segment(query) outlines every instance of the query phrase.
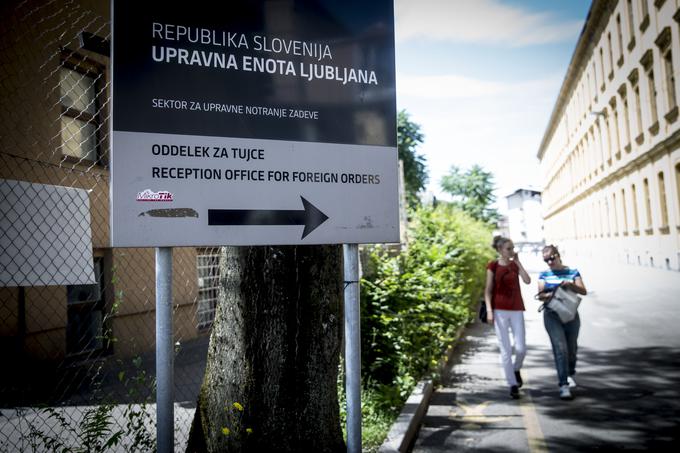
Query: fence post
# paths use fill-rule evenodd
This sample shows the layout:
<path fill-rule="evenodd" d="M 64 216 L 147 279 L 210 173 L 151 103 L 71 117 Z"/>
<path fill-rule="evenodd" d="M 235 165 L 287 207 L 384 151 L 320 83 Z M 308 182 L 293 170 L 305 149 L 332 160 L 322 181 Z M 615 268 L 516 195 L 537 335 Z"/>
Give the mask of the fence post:
<path fill-rule="evenodd" d="M 174 451 L 174 381 L 173 376 L 174 370 L 173 337 L 172 288 L 172 247 L 156 247 L 156 360 L 157 442 L 157 452 L 162 453 L 170 453 Z"/>

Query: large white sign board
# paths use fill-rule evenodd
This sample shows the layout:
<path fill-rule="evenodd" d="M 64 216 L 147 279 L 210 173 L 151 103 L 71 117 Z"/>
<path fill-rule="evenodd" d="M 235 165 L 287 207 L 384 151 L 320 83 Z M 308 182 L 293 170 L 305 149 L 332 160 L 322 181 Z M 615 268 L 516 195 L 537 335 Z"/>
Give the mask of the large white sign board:
<path fill-rule="evenodd" d="M 397 166 L 393 18 L 392 1 L 379 0 L 369 6 L 359 1 L 337 2 L 321 0 L 305 3 L 284 0 L 253 2 L 246 4 L 199 2 L 179 4 L 117 0 L 114 4 L 112 176 L 111 193 L 112 243 L 113 247 L 353 243 L 399 242 L 398 170 Z"/>
<path fill-rule="evenodd" d="M 86 190 L 73 188 L 0 179 L 0 286 L 35 286 L 96 284 L 94 273 L 90 219 L 89 198 Z"/>

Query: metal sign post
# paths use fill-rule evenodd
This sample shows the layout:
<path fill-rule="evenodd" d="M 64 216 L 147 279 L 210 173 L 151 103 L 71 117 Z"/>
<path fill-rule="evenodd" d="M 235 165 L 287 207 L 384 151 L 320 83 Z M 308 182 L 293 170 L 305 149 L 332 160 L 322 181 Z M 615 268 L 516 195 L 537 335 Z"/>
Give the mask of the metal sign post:
<path fill-rule="evenodd" d="M 344 274 L 345 284 L 344 295 L 345 305 L 344 309 L 345 325 L 345 368 L 346 390 L 347 436 L 347 452 L 352 453 L 360 453 L 362 448 L 361 433 L 361 399 L 360 395 L 361 375 L 360 321 L 358 248 L 358 244 L 344 244 L 343 248 L 344 260 Z"/>
<path fill-rule="evenodd" d="M 174 451 L 174 419 L 173 334 L 172 292 L 172 247 L 157 247 L 156 252 L 156 372 L 157 430 L 157 452 L 162 453 L 169 453 Z"/>

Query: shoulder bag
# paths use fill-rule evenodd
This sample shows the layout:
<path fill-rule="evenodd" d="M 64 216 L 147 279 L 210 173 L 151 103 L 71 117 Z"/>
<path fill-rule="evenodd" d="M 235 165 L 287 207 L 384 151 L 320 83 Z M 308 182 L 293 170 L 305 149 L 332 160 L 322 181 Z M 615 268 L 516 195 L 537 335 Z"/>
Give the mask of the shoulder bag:
<path fill-rule="evenodd" d="M 561 321 L 566 324 L 574 319 L 581 301 L 581 297 L 574 292 L 565 288 L 562 286 L 558 286 L 552 293 L 551 297 L 539 307 L 539 311 L 546 307 L 557 313 Z"/>
<path fill-rule="evenodd" d="M 485 301 L 482 299 L 479 310 L 479 319 L 482 323 L 486 323 L 487 321 L 487 310 Z"/>

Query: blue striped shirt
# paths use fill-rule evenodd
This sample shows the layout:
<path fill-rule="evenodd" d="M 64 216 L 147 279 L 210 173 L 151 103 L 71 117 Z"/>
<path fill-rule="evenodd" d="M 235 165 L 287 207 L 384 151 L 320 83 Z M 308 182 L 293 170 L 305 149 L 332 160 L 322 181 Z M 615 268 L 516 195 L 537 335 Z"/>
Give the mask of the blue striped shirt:
<path fill-rule="evenodd" d="M 557 270 L 549 270 L 541 272 L 538 278 L 539 280 L 544 282 L 544 290 L 552 291 L 564 281 L 574 281 L 578 277 L 582 277 L 577 269 L 565 267 L 565 268 Z"/>

